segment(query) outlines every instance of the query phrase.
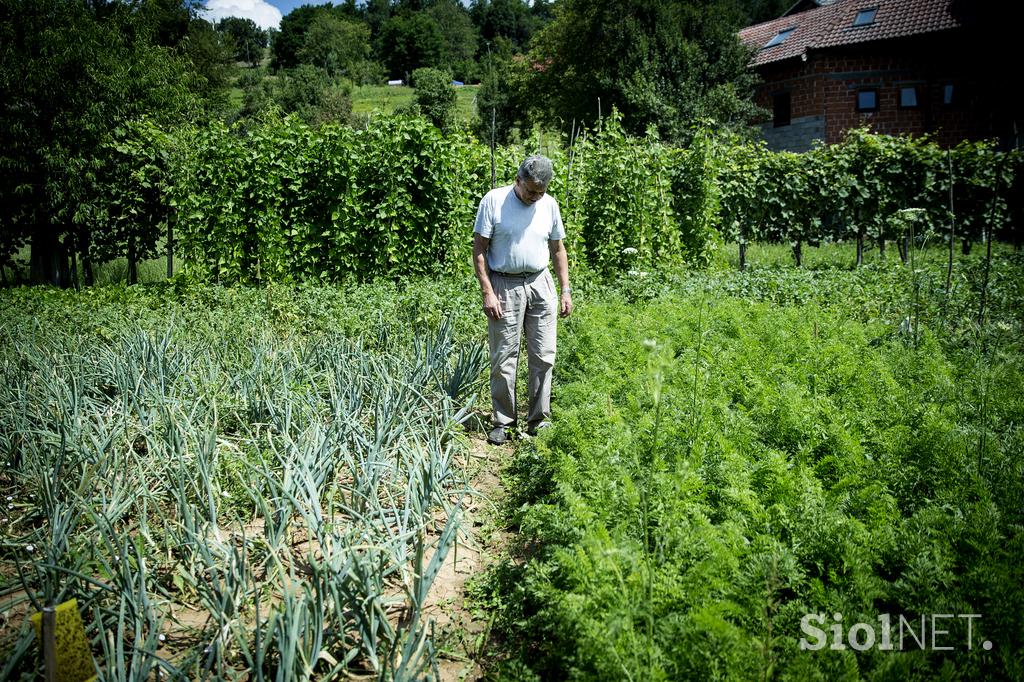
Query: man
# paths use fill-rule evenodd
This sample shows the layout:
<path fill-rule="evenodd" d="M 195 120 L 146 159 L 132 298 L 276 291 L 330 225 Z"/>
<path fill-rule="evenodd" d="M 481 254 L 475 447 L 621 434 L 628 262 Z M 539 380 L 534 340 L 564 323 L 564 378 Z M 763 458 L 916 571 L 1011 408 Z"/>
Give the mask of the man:
<path fill-rule="evenodd" d="M 530 156 L 522 162 L 513 185 L 495 189 L 486 194 L 479 206 L 474 229 L 474 267 L 483 298 L 483 311 L 487 317 L 491 369 L 492 427 L 487 440 L 494 445 L 506 442 L 509 430 L 516 425 L 516 404 L 515 387 L 521 335 L 526 334 L 529 367 L 527 433 L 531 435 L 549 425 L 551 380 L 556 348 L 556 316 L 568 317 L 572 310 L 567 258 L 563 242 L 565 234 L 557 202 L 545 193 L 553 175 L 551 160 L 542 156 Z M 548 266 L 550 256 L 558 279 L 559 299 Z"/>

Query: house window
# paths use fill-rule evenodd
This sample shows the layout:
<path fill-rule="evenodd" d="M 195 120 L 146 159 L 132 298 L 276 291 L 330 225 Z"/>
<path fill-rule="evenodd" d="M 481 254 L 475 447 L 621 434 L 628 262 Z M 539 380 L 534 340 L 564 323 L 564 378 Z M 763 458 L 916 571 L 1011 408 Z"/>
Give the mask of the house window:
<path fill-rule="evenodd" d="M 772 47 L 781 43 L 797 28 L 794 26 L 786 29 L 781 30 L 764 45 L 764 48 Z"/>
<path fill-rule="evenodd" d="M 943 88 L 943 105 L 952 105 L 954 100 L 954 86 L 951 84 L 945 84 Z"/>
<path fill-rule="evenodd" d="M 867 9 L 863 9 L 858 11 L 853 23 L 853 27 L 865 26 L 873 24 L 877 10 L 877 8 L 869 8 Z"/>
<path fill-rule="evenodd" d="M 918 107 L 917 87 L 902 87 L 900 90 L 900 108 L 907 109 Z"/>
<path fill-rule="evenodd" d="M 869 112 L 878 110 L 878 98 L 876 89 L 863 89 L 856 92 L 857 100 L 856 110 L 859 112 Z"/>
<path fill-rule="evenodd" d="M 781 93 L 777 93 L 773 95 L 773 127 L 781 127 L 790 125 L 791 121 L 791 95 L 788 91 Z"/>

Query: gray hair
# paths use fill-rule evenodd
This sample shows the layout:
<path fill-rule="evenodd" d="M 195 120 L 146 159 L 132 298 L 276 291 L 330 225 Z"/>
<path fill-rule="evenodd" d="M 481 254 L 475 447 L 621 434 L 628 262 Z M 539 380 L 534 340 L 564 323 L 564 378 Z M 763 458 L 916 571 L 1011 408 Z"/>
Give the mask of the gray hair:
<path fill-rule="evenodd" d="M 553 178 L 553 169 L 551 160 L 545 156 L 537 155 L 533 155 L 526 158 L 521 164 L 518 170 L 517 176 L 521 179 L 547 186 Z"/>

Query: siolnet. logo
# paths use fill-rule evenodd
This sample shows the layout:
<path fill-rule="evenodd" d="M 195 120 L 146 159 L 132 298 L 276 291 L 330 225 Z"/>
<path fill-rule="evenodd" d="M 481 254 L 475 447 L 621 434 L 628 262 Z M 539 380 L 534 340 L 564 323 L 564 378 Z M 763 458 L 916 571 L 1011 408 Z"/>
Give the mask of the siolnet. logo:
<path fill-rule="evenodd" d="M 981 614 L 943 614 L 937 613 L 909 618 L 903 614 L 894 615 L 886 613 L 878 616 L 877 623 L 856 622 L 845 628 L 842 613 L 833 613 L 831 624 L 825 626 L 827 618 L 825 614 L 805 614 L 800 621 L 801 632 L 806 635 L 799 640 L 800 650 L 820 650 L 826 647 L 832 650 L 844 650 L 848 648 L 858 651 L 864 651 L 874 648 L 885 651 L 924 650 L 949 651 L 960 648 L 973 649 Z M 993 642 L 984 639 L 980 646 L 987 651 L 993 649 Z"/>

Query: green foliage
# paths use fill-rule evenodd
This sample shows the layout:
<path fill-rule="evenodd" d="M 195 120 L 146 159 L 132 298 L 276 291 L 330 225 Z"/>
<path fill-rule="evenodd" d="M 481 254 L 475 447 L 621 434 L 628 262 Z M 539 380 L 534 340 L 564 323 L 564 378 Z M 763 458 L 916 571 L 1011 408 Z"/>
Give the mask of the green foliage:
<path fill-rule="evenodd" d="M 170 186 L 171 156 L 174 152 L 170 138 L 150 121 L 144 119 L 128 123 L 114 131 L 104 150 L 104 164 L 97 172 L 97 182 L 92 196 L 102 201 L 85 202 L 75 220 L 90 223 L 92 239 L 88 253 L 90 261 L 101 263 L 124 257 L 129 261 L 128 283 L 133 284 L 138 281 L 137 266 L 139 261 L 155 257 L 158 244 L 165 235 L 172 212 L 167 196 Z"/>
<path fill-rule="evenodd" d="M 652 134 L 640 140 L 625 133 L 615 112 L 598 131 L 581 131 L 567 149 L 544 149 L 556 164 L 551 192 L 561 203 L 570 258 L 606 277 L 631 272 L 636 276 L 682 262 L 702 267 L 714 261 L 723 241 L 788 243 L 800 259 L 805 246 L 865 237 L 881 240 L 909 238 L 910 223 L 900 218 L 902 208 L 914 208 L 915 249 L 932 240 L 948 217 L 948 161 L 959 171 L 958 206 L 976 202 L 972 214 L 960 215 L 960 236 L 977 234 L 977 210 L 998 225 L 1008 213 L 1016 154 L 1000 155 L 984 144 L 959 146 L 948 157 L 929 143 L 867 137 L 802 155 L 767 152 L 764 148 L 696 132 L 688 149 L 662 143 Z M 192 140 L 166 142 L 174 149 L 189 150 L 172 168 L 170 183 L 178 210 L 184 244 L 202 263 L 191 263 L 195 276 L 223 281 L 248 281 L 365 278 L 463 268 L 469 241 L 465 232 L 479 198 L 489 186 L 489 150 L 461 133 L 443 137 L 428 122 L 405 117 L 376 119 L 360 132 L 328 125 L 313 130 L 293 117 L 282 121 L 272 114 L 250 123 L 248 130 L 209 129 Z M 534 147 L 499 147 L 496 182 L 511 182 L 517 162 Z M 289 103 L 315 124 L 343 113 L 325 115 L 322 103 Z M 426 70 L 427 83 L 449 97 L 453 94 L 444 73 Z M 425 99 L 420 107 L 440 116 Z"/>
<path fill-rule="evenodd" d="M 1023 308 L 1004 295 L 1019 288 L 1021 258 L 997 258 L 1002 303 L 985 333 L 999 352 L 980 356 L 973 331 L 966 346 L 949 318 L 933 318 L 916 347 L 899 330 L 909 279 L 899 265 L 863 277 L 857 272 L 813 279 L 794 269 L 688 276 L 666 283 L 666 293 L 647 303 L 605 296 L 573 314 L 559 342 L 557 424 L 537 441 L 519 448 L 514 466 L 512 511 L 521 531 L 522 562 L 492 573 L 492 602 L 500 607 L 497 621 L 515 657 L 506 672 L 518 679 L 874 679 L 891 675 L 922 680 L 944 675 L 977 678 L 1016 678 L 1020 673 L 1021 617 L 1020 525 L 1023 494 L 1019 420 L 1024 404 L 1014 382 L 1021 374 Z M 951 625 L 947 651 L 801 651 L 800 618 L 807 613 L 842 614 L 846 628 L 858 621 L 877 624 L 879 614 L 979 613 L 970 652 L 964 620 Z M 973 285 L 954 293 L 952 302 L 936 287 L 928 307 L 971 308 Z M 986 638 L 995 644 L 990 654 L 977 645 Z M 927 268 L 939 279 L 942 261 Z"/>
<path fill-rule="evenodd" d="M 171 230 L 180 222 L 187 247 L 200 258 L 191 273 L 224 282 L 367 278 L 463 268 L 474 205 L 490 185 L 489 149 L 461 131 L 444 138 L 409 116 L 368 120 L 363 131 L 337 128 L 351 120 L 351 82 L 334 78 L 324 69 L 304 64 L 269 77 L 254 69 L 243 74 L 244 106 L 237 126 L 174 130 L 165 118 L 149 117 L 145 132 L 128 118 L 111 130 L 100 130 L 96 111 L 72 147 L 18 119 L 19 111 L 9 109 L 14 145 L 2 168 L 11 182 L 0 251 L 2 267 L 32 237 L 33 268 L 52 267 L 50 281 L 92 283 L 92 262 L 127 256 L 130 265 L 151 256 L 158 243 L 176 243 Z M 686 148 L 662 141 L 652 129 L 642 139 L 628 133 L 616 109 L 595 129 L 574 126 L 565 146 L 542 136 L 525 140 L 510 82 L 529 79 L 527 61 L 511 59 L 509 71 L 494 71 L 479 91 L 477 135 L 489 143 L 488 103 L 495 105 L 495 138 L 519 138 L 519 144 L 496 148 L 496 182 L 509 183 L 517 161 L 539 150 L 554 158 L 557 173 L 550 190 L 562 207 L 571 262 L 591 267 L 603 277 L 647 272 L 681 262 L 701 267 L 723 259 L 721 241 L 788 243 L 800 265 L 806 246 L 847 241 L 858 244 L 857 264 L 863 263 L 866 243 L 897 243 L 905 260 L 909 248 L 960 239 L 966 248 L 990 234 L 1020 244 L 1020 200 L 1015 198 L 1022 167 L 1020 152 L 999 153 L 991 143 L 963 143 L 947 152 L 924 138 L 878 136 L 855 130 L 842 144 L 818 147 L 806 154 L 774 153 L 734 136 L 694 128 Z M 417 72 L 416 105 L 407 106 L 451 134 L 454 91 L 445 72 L 428 68 Z M 82 278 L 67 272 L 68 253 L 81 257 Z"/>
<path fill-rule="evenodd" d="M 406 275 L 469 267 L 469 239 L 461 237 L 471 222 L 476 199 L 483 191 L 482 179 L 472 161 L 468 141 L 457 136 L 446 138 L 425 120 L 404 118 L 382 119 L 373 127 L 360 131 L 327 124 L 315 132 L 291 116 L 280 122 L 270 121 L 249 131 L 243 139 L 224 128 L 199 132 L 190 146 L 195 151 L 180 172 L 184 181 L 174 188 L 180 219 L 180 237 L 194 276 L 222 282 L 289 281 L 337 281 L 350 276 L 365 278 Z"/>
<path fill-rule="evenodd" d="M 304 41 L 297 54 L 298 59 L 303 63 L 317 66 L 333 77 L 342 76 L 352 79 L 358 72 L 362 63 L 368 58 L 370 51 L 370 35 L 368 27 L 362 22 L 343 19 L 328 13 L 320 13 L 314 18 L 305 34 Z"/>
<path fill-rule="evenodd" d="M 381 30 L 382 58 L 391 78 L 408 79 L 411 73 L 420 67 L 434 67 L 441 66 L 446 47 L 445 35 L 432 15 L 424 12 L 401 12 L 387 19 Z"/>
<path fill-rule="evenodd" d="M 986 228 L 994 230 L 1004 227 L 1003 235 L 1012 230 L 1010 240 L 1020 244 L 1020 232 L 1024 227 L 1018 222 L 1009 222 L 1011 202 L 1020 205 L 1020 195 L 1013 191 L 1014 185 L 1020 186 L 1023 155 L 1019 149 L 1006 153 L 998 152 L 993 141 L 974 142 L 963 141 L 951 153 L 954 201 L 954 210 L 959 221 L 957 231 L 966 242 L 982 240 Z M 942 165 L 942 157 L 934 160 L 935 165 Z M 945 179 L 948 184 L 948 173 Z"/>
<path fill-rule="evenodd" d="M 769 153 L 763 142 L 746 144 L 737 143 L 721 145 L 715 150 L 719 155 L 717 183 L 722 196 L 718 225 L 719 232 L 726 241 L 744 244 L 759 237 L 763 211 L 767 208 L 766 197 L 763 193 L 766 184 L 761 175 L 761 170 Z"/>
<path fill-rule="evenodd" d="M 0 109 L 0 145 L 5 149 L 0 167 L 0 199 L 5 207 L 0 225 L 0 262 L 7 261 L 25 242 L 32 241 L 33 280 L 68 285 L 67 253 L 84 251 L 89 232 L 73 225 L 81 204 L 88 201 L 94 168 L 108 134 L 123 122 L 147 115 L 160 125 L 197 120 L 205 109 L 219 108 L 214 93 L 223 81 L 216 44 L 208 42 L 208 23 L 193 20 L 186 8 L 176 4 L 144 3 L 136 10 L 122 2 L 93 4 L 47 0 L 40 2 L 5 0 L 0 6 L 0 46 L 5 73 L 0 81 L 0 101 L 18 104 Z"/>
<path fill-rule="evenodd" d="M 511 679 L 935 679 L 1018 679 L 1024 605 L 1020 528 L 1024 522 L 1024 399 L 1024 259 L 1007 248 L 995 248 L 989 275 L 980 253 L 962 257 L 950 297 L 943 291 L 944 250 L 924 249 L 914 271 L 884 260 L 850 271 L 847 246 L 832 246 L 819 269 L 785 268 L 788 247 L 760 247 L 776 264 L 744 271 L 672 269 L 605 280 L 581 264 L 572 274 L 577 310 L 560 328 L 554 427 L 518 448 L 511 468 L 509 516 L 522 532 L 515 561 L 504 562 L 474 588 L 510 658 L 496 672 Z M 463 487 L 457 419 L 484 376 L 476 281 L 468 269 L 454 277 L 404 277 L 330 286 L 316 280 L 244 288 L 192 283 L 184 276 L 154 285 L 94 287 L 78 292 L 32 287 L 0 290 L 0 483 L 8 491 L 0 589 L 22 606 L 16 560 L 34 599 L 78 597 L 97 657 L 110 676 L 155 665 L 184 678 L 301 674 L 304 656 L 326 677 L 373 671 L 386 679 L 419 678 L 434 655 L 429 629 L 417 610 L 433 572 L 422 550 L 450 545 Z M 208 184 L 220 203 L 174 205 L 231 219 L 228 202 L 254 202 L 200 247 L 234 259 L 226 245 L 253 225 L 265 269 L 316 256 L 280 229 L 334 211 L 330 196 L 357 196 L 344 182 L 380 182 L 357 162 L 379 165 L 407 133 L 406 151 L 441 136 L 423 121 L 396 120 L 370 137 L 330 125 L 315 132 L 293 118 L 249 132 L 198 130 L 174 143 L 197 184 L 174 201 Z M 962 620 L 938 639 L 956 651 L 800 651 L 799 619 L 806 613 L 843 613 L 846 625 L 889 614 L 978 613 L 969 652 Z M 158 133 L 141 121 L 117 133 L 114 152 L 160 170 Z M 0 638 L 0 676 L 35 675 L 31 632 Z M 903 325 L 912 283 L 921 281 L 921 336 L 912 340 Z M 294 202 L 274 203 L 273 169 L 302 182 Z M 498 180 L 510 181 L 523 149 L 498 149 Z M 126 176 L 125 199 L 147 206 L 143 184 L 152 175 Z M 460 171 L 485 184 L 486 156 L 466 141 L 473 164 Z M 190 625 L 164 610 L 180 604 L 210 616 Z M 394 628 L 385 611 L 396 604 L 410 614 L 410 630 Z M 614 130 L 602 144 L 629 153 L 629 138 Z M 983 286 L 991 304 L 985 327 L 975 321 Z M 560 171 L 552 190 L 568 199 L 569 175 Z M 387 206 L 397 185 L 366 199 Z M 568 160 L 552 150 L 558 170 Z"/>
<path fill-rule="evenodd" d="M 539 25 L 538 19 L 524 0 L 475 0 L 472 4 L 470 11 L 484 41 L 492 43 L 500 39 L 508 40 L 517 50 L 524 50 Z"/>
<path fill-rule="evenodd" d="M 636 136 L 654 127 L 666 140 L 689 141 L 695 124 L 709 121 L 720 127 L 743 127 L 755 112 L 752 102 L 753 76 L 747 67 L 750 57 L 736 35 L 740 19 L 730 2 L 672 2 L 665 0 L 642 0 L 609 3 L 592 0 L 567 0 L 558 5 L 554 20 L 538 34 L 530 54 L 532 72 L 526 89 L 551 122 L 577 120 L 593 126 L 600 112 L 606 114 L 614 107 L 623 113 L 623 127 Z"/>
<path fill-rule="evenodd" d="M 797 248 L 800 244 L 854 240 L 863 248 L 869 241 L 884 249 L 886 241 L 901 241 L 908 236 L 905 225 L 896 218 L 903 209 L 920 209 L 920 222 L 927 227 L 916 234 L 922 244 L 928 237 L 949 240 L 949 226 L 955 221 L 957 238 L 970 242 L 981 239 L 983 224 L 989 224 L 1013 241 L 1015 226 L 1008 222 L 1013 183 L 1017 181 L 1019 152 L 999 153 L 990 142 L 966 142 L 946 151 L 922 137 L 872 135 L 865 130 L 853 130 L 841 144 L 817 147 L 804 155 L 768 152 L 762 143 L 724 143 L 715 152 L 719 160 L 719 183 L 722 194 L 719 225 L 724 237 L 744 243 L 753 240 L 787 242 Z M 954 197 L 951 214 L 950 189 Z M 905 248 L 901 245 L 901 256 L 906 257 Z"/>
<path fill-rule="evenodd" d="M 216 116 L 224 115 L 228 108 L 228 94 L 231 81 L 237 70 L 232 61 L 231 44 L 225 35 L 215 30 L 211 23 L 201 20 L 194 20 L 189 23 L 188 32 L 180 47 L 184 57 L 190 64 L 195 74 L 192 87 L 205 103 L 205 108 L 209 115 Z"/>
<path fill-rule="evenodd" d="M 180 679 L 298 679 L 321 675 L 332 679 L 372 671 L 383 680 L 421 679 L 435 664 L 433 632 L 425 601 L 441 563 L 454 544 L 466 483 L 458 459 L 466 450 L 458 428 L 478 387 L 486 357 L 478 339 L 468 339 L 462 314 L 444 310 L 454 301 L 475 302 L 475 291 L 429 281 L 354 289 L 190 287 L 181 279 L 149 287 L 95 287 L 80 293 L 43 288 L 0 291 L 0 373 L 4 394 L 0 414 L 0 479 L 5 495 L 0 553 L 0 587 L 12 608 L 28 610 L 76 597 L 103 678 L 125 680 L 165 675 Z M 31 628 L 4 628 L 0 636 L 0 678 L 33 679 L 41 665 Z M 387 615 L 396 607 L 409 616 L 400 628 Z"/>
<path fill-rule="evenodd" d="M 481 85 L 477 99 L 475 129 L 480 139 L 489 142 L 493 138 L 496 144 L 509 144 L 519 133 L 530 129 L 530 95 L 526 84 L 529 77 L 528 62 L 521 58 L 513 58 L 513 45 L 509 40 L 499 37 L 481 60 Z"/>
<path fill-rule="evenodd" d="M 276 70 L 294 68 L 301 63 L 299 53 L 305 43 L 307 34 L 311 25 L 317 16 L 329 8 L 304 4 L 295 8 L 283 17 L 280 23 L 280 27 L 271 45 L 272 60 L 271 67 Z"/>
<path fill-rule="evenodd" d="M 217 22 L 217 30 L 230 36 L 234 41 L 234 57 L 236 61 L 243 61 L 254 67 L 258 67 L 268 43 L 267 33 L 258 27 L 252 19 L 236 17 L 227 17 Z"/>
<path fill-rule="evenodd" d="M 327 123 L 347 123 L 352 107 L 351 101 L 352 81 L 331 76 L 326 70 L 307 64 L 302 64 L 292 69 L 286 70 L 280 73 L 272 89 L 274 101 L 284 114 L 295 114 L 304 121 L 314 127 Z"/>
<path fill-rule="evenodd" d="M 426 11 L 431 15 L 439 27 L 444 39 L 444 48 L 440 64 L 451 70 L 455 78 L 465 83 L 476 79 L 478 71 L 475 61 L 478 45 L 478 34 L 465 7 L 457 0 L 441 0 L 430 5 Z"/>
<path fill-rule="evenodd" d="M 411 78 L 411 84 L 415 91 L 415 101 L 420 111 L 438 128 L 444 129 L 450 126 L 453 121 L 456 103 L 456 94 L 452 82 L 452 77 L 449 71 L 430 68 L 421 68 L 414 71 Z"/>
<path fill-rule="evenodd" d="M 578 226 L 578 234 L 568 241 L 574 252 L 578 248 L 592 267 L 604 274 L 623 270 L 646 271 L 687 258 L 692 264 L 706 263 L 712 229 L 705 218 L 714 213 L 712 196 L 707 192 L 715 174 L 705 161 L 705 149 L 699 144 L 684 150 L 661 144 L 651 136 L 642 140 L 631 138 L 621 128 L 619 115 L 613 114 L 598 133 L 586 138 L 574 148 L 574 186 L 568 189 L 566 214 L 571 224 Z"/>

